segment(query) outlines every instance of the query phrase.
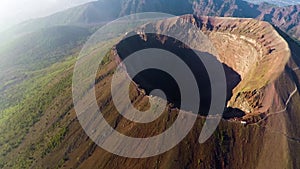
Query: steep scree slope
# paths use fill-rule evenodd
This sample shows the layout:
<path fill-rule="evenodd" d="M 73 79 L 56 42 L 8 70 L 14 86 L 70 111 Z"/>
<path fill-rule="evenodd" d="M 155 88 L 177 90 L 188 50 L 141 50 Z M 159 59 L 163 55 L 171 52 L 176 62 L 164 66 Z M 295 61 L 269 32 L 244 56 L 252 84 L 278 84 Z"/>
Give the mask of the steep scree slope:
<path fill-rule="evenodd" d="M 154 157 L 143 159 L 136 159 L 126 158 L 114 155 L 96 146 L 86 135 L 78 122 L 73 108 L 67 111 L 64 116 L 58 116 L 57 119 L 67 125 L 67 130 L 60 136 L 59 144 L 56 144 L 43 154 L 31 148 L 39 139 L 32 140 L 27 136 L 21 146 L 27 147 L 30 154 L 32 168 L 51 168 L 55 166 L 59 168 L 176 168 L 228 168 L 232 169 L 247 168 L 299 168 L 300 134 L 298 130 L 300 118 L 299 113 L 300 109 L 299 102 L 300 96 L 298 91 L 300 74 L 299 70 L 300 60 L 298 55 L 300 50 L 300 46 L 282 32 L 277 32 L 270 24 L 250 19 L 219 18 L 207 17 L 195 17 L 188 15 L 169 19 L 155 24 L 163 31 L 173 31 L 165 29 L 169 26 L 182 26 L 188 22 L 197 25 L 199 29 L 205 32 L 217 48 L 218 60 L 225 64 L 240 75 L 241 80 L 233 90 L 233 94 L 228 103 L 229 106 L 236 107 L 246 111 L 250 124 L 245 126 L 234 120 L 222 120 L 214 134 L 205 144 L 199 144 L 197 140 L 206 117 L 199 116 L 192 130 L 181 143 L 166 153 Z M 114 50 L 107 54 L 109 57 L 108 62 L 101 67 L 96 78 L 96 92 L 98 104 L 105 118 L 110 125 L 120 132 L 133 137 L 149 137 L 162 132 L 172 124 L 177 116 L 178 110 L 169 104 L 159 119 L 147 124 L 137 124 L 124 119 L 116 110 L 110 97 L 110 82 L 119 57 Z M 130 97 L 133 104 L 139 109 L 144 110 L 148 108 L 148 97 L 143 90 L 132 84 L 130 91 Z M 42 130 L 37 123 L 32 130 L 38 129 Z M 73 103 L 70 98 L 63 106 Z M 99 45 L 99 50 L 93 51 L 93 54 L 102 52 Z M 44 119 L 50 112 L 45 112 Z M 197 43 L 194 44 L 193 48 L 197 48 Z M 66 96 L 70 96 L 70 89 Z M 260 116 L 255 117 L 256 113 Z"/>

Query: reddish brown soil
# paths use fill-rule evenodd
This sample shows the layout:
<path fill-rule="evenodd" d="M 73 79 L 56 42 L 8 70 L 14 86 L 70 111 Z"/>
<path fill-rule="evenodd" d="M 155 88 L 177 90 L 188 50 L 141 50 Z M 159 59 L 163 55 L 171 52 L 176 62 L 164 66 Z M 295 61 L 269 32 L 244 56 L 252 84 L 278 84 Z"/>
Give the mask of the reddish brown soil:
<path fill-rule="evenodd" d="M 220 61 L 225 63 L 241 75 L 242 80 L 234 90 L 233 96 L 228 105 L 242 109 L 248 113 L 247 120 L 253 124 L 245 125 L 233 120 L 222 120 L 218 128 L 210 139 L 202 145 L 197 142 L 205 117 L 198 116 L 195 124 L 192 130 L 182 142 L 166 153 L 151 158 L 139 159 L 124 158 L 110 153 L 95 145 L 84 132 L 77 119 L 74 109 L 69 110 L 66 115 L 61 117 L 62 124 L 67 124 L 68 130 L 62 142 L 53 150 L 42 157 L 40 151 L 32 154 L 35 160 L 31 168 L 136 168 L 168 168 L 172 169 L 191 168 L 226 168 L 230 169 L 249 168 L 300 168 L 299 154 L 300 150 L 300 114 L 300 96 L 298 92 L 300 73 L 297 68 L 300 64 L 299 53 L 300 47 L 284 34 L 279 35 L 269 23 L 248 19 L 221 18 L 203 17 L 195 18 L 191 15 L 182 17 L 185 21 L 197 24 L 207 34 L 218 50 Z M 120 117 L 111 100 L 110 93 L 110 81 L 113 75 L 106 73 L 113 71 L 116 66 L 116 62 L 110 62 L 100 70 L 97 77 L 102 79 L 96 84 L 96 93 L 98 103 L 106 120 L 119 131 L 130 136 L 147 137 L 162 132 L 171 125 L 176 118 L 178 111 L 168 106 L 160 118 L 146 125 L 137 124 Z M 148 105 L 148 97 L 133 85 L 130 90 L 130 96 L 136 108 L 147 109 Z M 28 147 L 32 144 L 38 144 L 38 139 L 31 140 L 28 135 L 22 146 Z M 55 115 L 49 110 L 45 115 L 56 119 Z M 37 123 L 32 130 L 42 130 Z M 72 103 L 70 98 L 61 107 Z M 268 116 L 264 120 L 261 115 Z M 111 53 L 112 60 L 116 57 Z M 172 24 L 166 20 L 165 24 Z M 42 139 L 43 135 L 38 136 Z M 278 114 L 267 115 L 274 113 Z"/>

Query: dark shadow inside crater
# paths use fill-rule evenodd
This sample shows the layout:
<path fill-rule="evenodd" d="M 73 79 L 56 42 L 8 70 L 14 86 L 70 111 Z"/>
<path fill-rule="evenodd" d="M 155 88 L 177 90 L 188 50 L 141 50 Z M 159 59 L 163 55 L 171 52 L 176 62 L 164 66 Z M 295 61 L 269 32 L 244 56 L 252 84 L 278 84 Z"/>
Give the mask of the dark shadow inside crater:
<path fill-rule="evenodd" d="M 229 119 L 237 117 L 235 118 L 241 118 L 246 115 L 245 112 L 244 112 L 241 110 L 237 108 L 228 107 L 225 111 L 224 110 L 223 117 L 225 119 Z"/>
<path fill-rule="evenodd" d="M 158 34 L 147 34 L 147 40 L 144 40 L 140 35 L 136 35 L 126 38 L 116 45 L 116 49 L 121 60 L 123 60 L 130 55 L 138 51 L 151 48 L 162 49 L 170 52 L 174 54 L 184 61 L 188 66 L 194 75 L 198 85 L 199 91 L 192 91 L 195 92 L 199 92 L 200 96 L 200 104 L 199 111 L 194 113 L 198 113 L 201 115 L 207 115 L 209 111 L 211 104 L 211 85 L 209 77 L 206 69 L 199 57 L 194 51 L 189 48 L 181 42 L 173 38 L 160 35 L 158 39 Z M 139 64 L 142 64 L 143 60 L 137 60 L 136 62 L 129 65 L 125 65 L 127 72 L 134 82 L 138 84 L 140 88 L 144 89 L 148 95 L 149 95 L 152 90 L 157 89 L 161 89 L 165 94 L 167 98 L 168 102 L 172 103 L 177 108 L 189 111 L 192 105 L 188 105 L 185 107 L 181 107 L 181 96 L 180 92 L 179 87 L 175 80 L 172 76 L 165 72 L 157 69 L 148 69 L 141 72 L 134 77 L 132 77 L 132 73 Z M 218 85 L 227 85 L 227 100 L 223 103 L 225 109 L 227 102 L 232 96 L 232 91 L 241 80 L 240 75 L 227 65 L 223 64 L 223 66 L 226 76 L 226 82 L 222 82 L 220 81 Z M 215 56 L 205 53 L 207 56 L 217 60 Z M 215 112 L 217 115 L 223 112 Z M 196 51 L 200 54 L 204 52 Z M 172 65 L 175 67 L 177 65 Z M 163 39 L 163 41 L 159 39 Z M 170 64 L 172 63 L 170 60 Z"/>

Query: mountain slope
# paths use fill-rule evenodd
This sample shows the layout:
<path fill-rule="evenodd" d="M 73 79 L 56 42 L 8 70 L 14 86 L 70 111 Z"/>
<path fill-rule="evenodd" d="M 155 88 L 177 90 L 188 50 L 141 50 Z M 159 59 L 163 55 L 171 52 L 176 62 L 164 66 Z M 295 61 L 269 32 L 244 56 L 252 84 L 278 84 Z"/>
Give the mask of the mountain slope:
<path fill-rule="evenodd" d="M 95 31 L 98 27 L 118 17 L 138 12 L 163 12 L 175 15 L 190 14 L 216 16 L 230 16 L 246 18 L 255 18 L 261 20 L 267 21 L 275 25 L 296 39 L 300 39 L 300 5 L 296 5 L 285 7 L 277 7 L 264 3 L 257 5 L 241 0 L 196 0 L 192 1 L 186 0 L 176 0 L 171 3 L 167 0 L 146 0 L 142 1 L 136 0 L 112 0 L 110 1 L 104 0 L 92 2 L 46 17 L 25 22 L 2 34 L 1 38 L 0 47 L 2 48 L 6 47 L 8 42 L 15 41 L 21 41 L 12 43 L 24 43 L 24 38 L 30 39 L 30 35 L 26 35 L 29 33 L 33 33 L 42 29 L 60 26 L 70 26 L 71 30 L 73 26 L 80 27 L 91 32 Z M 21 58 L 21 55 L 14 53 L 14 56 Z M 20 51 L 20 53 L 25 53 L 28 51 Z M 61 31 L 63 32 L 68 27 L 66 27 Z M 84 34 L 86 37 L 90 34 Z M 54 33 L 53 36 L 57 36 Z M 7 55 L 5 52 L 3 55 Z"/>
<path fill-rule="evenodd" d="M 118 17 L 139 12 L 160 12 L 169 13 L 175 15 L 191 14 L 193 13 L 197 15 L 222 16 L 228 16 L 248 18 L 255 18 L 267 21 L 279 27 L 290 34 L 296 33 L 295 37 L 299 38 L 299 12 L 300 5 L 294 5 L 283 7 L 277 7 L 273 5 L 265 3 L 259 4 L 254 4 L 241 0 L 192 0 L 194 1 L 186 0 L 176 0 L 171 3 L 167 0 L 145 0 L 141 1 L 137 0 L 101 0 L 92 2 L 60 12 L 56 14 L 47 17 L 36 19 L 22 23 L 8 31 L 12 34 L 21 34 L 42 28 L 60 25 L 65 25 L 90 26 L 101 25 Z"/>
<path fill-rule="evenodd" d="M 98 24 L 104 22 L 111 21 L 119 16 L 119 12 L 121 8 L 120 0 L 110 0 L 108 1 L 104 0 L 99 1 L 91 2 L 60 12 L 56 13 L 52 15 L 46 17 L 30 20 L 22 23 L 8 31 L 18 34 L 22 33 L 31 32 L 43 28 L 47 28 L 53 26 L 69 25 L 78 26 L 86 26 L 91 25 L 94 23 Z"/>
<path fill-rule="evenodd" d="M 197 0 L 193 2 L 194 6 L 194 12 L 196 15 L 211 16 L 230 16 L 246 18 L 255 18 L 260 14 L 259 5 L 254 5 L 245 1 L 239 0 L 223 0 L 225 1 L 219 0 Z"/>
<path fill-rule="evenodd" d="M 298 0 L 264 0 L 264 2 L 265 2 L 279 6 L 284 6 L 295 5 L 300 4 L 300 1 Z M 247 1 L 252 3 L 256 3 L 258 4 L 262 2 L 261 0 L 247 0 Z"/>
<path fill-rule="evenodd" d="M 300 96 L 298 91 L 300 74 L 298 72 L 299 60 L 298 53 L 300 46 L 280 31 L 281 37 L 269 24 L 250 19 L 245 19 L 202 17 L 195 17 L 189 15 L 181 17 L 185 22 L 174 22 L 177 18 L 172 18 L 168 21 L 163 22 L 165 26 L 154 26 L 158 28 L 163 29 L 174 23 L 180 25 L 189 22 L 196 24 L 200 29 L 206 33 L 215 44 L 220 54 L 219 60 L 228 65 L 242 76 L 242 80 L 234 90 L 230 106 L 235 106 L 244 110 L 249 105 L 256 107 L 256 101 L 263 106 L 258 106 L 259 114 L 255 111 L 250 111 L 245 118 L 254 117 L 246 127 L 238 121 L 230 120 L 223 120 L 214 134 L 205 144 L 198 144 L 198 137 L 205 119 L 199 115 L 193 129 L 181 143 L 169 151 L 161 155 L 144 159 L 137 159 L 125 158 L 111 154 L 100 148 L 91 141 L 82 129 L 78 121 L 72 104 L 71 91 L 71 83 L 46 105 L 47 109 L 42 114 L 39 121 L 34 125 L 26 135 L 22 143 L 8 154 L 5 166 L 15 167 L 22 166 L 33 168 L 143 168 L 151 167 L 156 168 L 238 168 L 242 167 L 247 168 L 300 168 L 298 154 L 300 147 L 299 140 L 300 134 L 298 130 L 300 117 L 297 112 L 300 108 L 298 102 Z M 146 125 L 141 125 L 128 121 L 120 116 L 113 105 L 110 95 L 110 82 L 114 71 L 117 65 L 115 61 L 119 56 L 112 50 L 106 55 L 110 58 L 99 69 L 97 76 L 96 93 L 98 103 L 106 120 L 119 131 L 127 135 L 139 137 L 153 136 L 163 131 L 171 125 L 177 117 L 178 110 L 170 105 L 165 111 L 160 118 Z M 147 108 L 148 96 L 135 86 L 130 89 L 131 101 L 139 108 Z M 245 48 L 239 49 L 241 54 L 232 55 L 235 49 L 234 45 L 245 44 Z M 248 57 L 249 51 L 257 52 L 257 60 Z M 264 77 L 258 78 L 248 75 L 254 72 Z M 103 46 L 98 46 L 97 53 L 101 53 Z M 227 44 L 228 54 L 222 51 Z M 66 73 L 71 75 L 72 65 Z M 271 100 L 273 104 L 268 104 L 265 100 Z M 236 65 L 237 60 L 245 62 Z M 257 46 L 253 45 L 253 41 L 257 41 Z M 247 105 L 240 104 L 241 99 Z M 18 158 L 14 157 L 18 151 Z M 270 45 L 275 48 L 270 50 Z M 236 40 L 236 44 L 231 42 Z M 288 51 L 292 51 L 290 56 Z"/>
<path fill-rule="evenodd" d="M 299 39 L 300 35 L 300 5 L 295 5 L 293 6 L 289 6 L 280 8 L 276 7 L 273 7 L 269 9 L 263 11 L 258 18 L 258 19 L 267 21 L 279 27 L 286 32 L 287 32 L 292 36 Z"/>
<path fill-rule="evenodd" d="M 20 74 L 1 72 L 5 78 L 10 75 L 11 79 L 1 78 L 1 100 L 0 119 L 1 131 L 0 146 L 1 144 L 0 168 L 93 168 L 97 167 L 102 168 L 145 168 L 150 166 L 157 168 L 237 168 L 244 166 L 248 168 L 300 168 L 298 157 L 300 152 L 299 141 L 299 114 L 294 112 L 299 112 L 299 81 L 300 75 L 298 71 L 300 60 L 298 56 L 300 46 L 284 33 L 277 29 L 287 42 L 292 53 L 287 62 L 286 57 L 287 52 L 277 55 L 272 55 L 284 50 L 282 41 L 277 41 L 278 37 L 272 27 L 266 23 L 253 20 L 243 19 L 199 17 L 195 18 L 188 16 L 187 22 L 194 20 L 199 23 L 199 28 L 211 35 L 210 37 L 219 47 L 218 51 L 229 57 L 235 49 L 245 57 L 248 51 L 261 51 L 265 57 L 259 67 L 247 67 L 243 64 L 226 63 L 242 75 L 244 69 L 251 75 L 260 75 L 263 81 L 259 81 L 252 76 L 245 78 L 234 91 L 228 106 L 241 109 L 248 114 L 242 118 L 252 124 L 244 126 L 237 122 L 223 120 L 213 137 L 202 146 L 196 141 L 205 118 L 199 117 L 194 129 L 182 143 L 166 153 L 156 157 L 145 159 L 129 159 L 113 155 L 98 147 L 88 138 L 78 122 L 73 108 L 71 92 L 71 81 L 73 66 L 75 59 L 70 55 L 78 53 L 84 39 L 90 35 L 91 30 L 116 17 L 140 11 L 150 11 L 173 12 L 177 14 L 190 13 L 227 16 L 253 17 L 279 24 L 280 28 L 297 36 L 299 21 L 298 6 L 280 8 L 267 5 L 255 5 L 237 0 L 217 1 L 201 1 L 191 4 L 181 0 L 174 4 L 170 4 L 168 0 L 138 1 L 128 0 L 120 1 L 114 0 L 90 3 L 52 16 L 31 21 L 18 26 L 13 34 L 18 35 L 7 44 L 1 54 L 1 58 L 8 56 L 14 58 L 6 61 L 16 66 L 26 66 L 27 70 L 17 69 Z M 131 134 L 135 136 L 144 136 L 157 133 L 171 125 L 177 114 L 177 110 L 170 106 L 160 121 L 150 124 L 146 130 L 139 130 L 136 125 L 125 120 L 118 121 L 119 117 L 109 97 L 109 81 L 116 66 L 114 60 L 116 56 L 108 52 L 110 59 L 98 73 L 97 94 L 98 98 L 111 125 L 127 134 Z M 144 107 L 148 98 L 141 90 L 134 87 L 131 91 L 137 105 Z M 234 41 L 234 36 L 242 34 L 260 44 L 266 43 L 265 47 L 256 46 L 249 42 L 244 42 L 243 38 Z M 222 44 L 217 43 L 221 38 L 232 45 L 245 44 L 249 50 L 235 46 L 222 48 Z M 111 9 L 107 15 L 98 9 Z M 203 8 L 200 3 L 207 4 L 207 8 Z M 254 64 L 258 57 L 249 63 Z M 175 9 L 180 7 L 180 11 Z M 99 48 L 99 53 L 103 54 Z"/>
<path fill-rule="evenodd" d="M 77 7 L 72 8 L 46 17 L 31 20 L 18 25 L 17 26 L 8 31 L 13 33 L 18 34 L 29 32 L 37 30 L 41 28 L 45 28 L 53 26 L 68 25 L 72 25 L 88 27 L 96 25 L 98 26 L 118 18 L 118 17 L 134 13 L 143 12 L 163 12 L 172 14 L 177 15 L 192 13 L 192 5 L 189 1 L 185 0 L 175 0 L 171 3 L 167 0 L 145 0 L 141 1 L 137 0 L 97 0 L 99 1 L 90 2 Z"/>
<path fill-rule="evenodd" d="M 72 26 L 54 26 L 56 27 L 45 28 L 19 37 L 14 39 L 1 48 L 0 52 L 0 56 L 1 60 L 0 67 L 21 66 L 29 68 L 34 69 L 40 68 L 44 66 L 48 66 L 58 61 L 64 57 L 68 55 L 72 54 L 72 49 L 79 47 L 90 34 L 88 30 L 84 28 Z"/>
<path fill-rule="evenodd" d="M 247 18 L 255 18 L 260 20 L 267 21 L 277 26 L 281 29 L 286 32 L 290 35 L 298 39 L 300 38 L 299 32 L 300 30 L 299 26 L 300 24 L 300 5 L 294 5 L 283 7 L 276 7 L 265 3 L 259 4 L 261 5 L 252 4 L 248 2 L 240 0 L 197 0 L 193 2 L 194 6 L 194 13 L 197 15 L 221 16 L 229 16 Z"/>
<path fill-rule="evenodd" d="M 299 91 L 299 76 L 297 72 L 299 64 L 299 58 L 296 53 L 300 48 L 296 43 L 281 32 L 277 33 L 272 26 L 265 22 L 261 22 L 251 19 L 202 17 L 184 16 L 170 19 L 153 26 L 163 32 L 168 31 L 176 31 L 176 26 L 182 26 L 187 22 L 193 23 L 206 33 L 215 45 L 220 56 L 218 59 L 240 74 L 243 79 L 233 91 L 232 100 L 229 101 L 229 105 L 243 110 L 248 114 L 244 117 L 250 124 L 243 127 L 239 121 L 223 121 L 212 138 L 203 145 L 198 144 L 197 140 L 204 118 L 199 116 L 195 126 L 186 139 L 173 149 L 161 155 L 145 159 L 137 159 L 123 158 L 109 153 L 98 147 L 91 142 L 83 144 L 81 148 L 74 149 L 66 146 L 74 151 L 69 152 L 68 158 L 61 166 L 76 168 L 90 168 L 94 166 L 101 168 L 123 168 L 142 168 L 148 166 L 156 168 L 241 168 L 241 165 L 245 168 L 298 168 L 300 164 L 297 154 L 300 147 L 298 127 L 300 117 L 298 111 L 299 105 L 296 101 L 300 98 Z M 109 87 L 110 75 L 104 74 L 115 67 L 114 59 L 121 57 L 122 51 L 117 51 L 117 56 L 113 50 L 110 55 L 111 60 L 99 74 L 102 79 L 96 87 L 96 92 L 99 92 L 98 99 L 99 106 L 103 108 L 103 114 L 112 126 L 117 130 L 132 136 L 139 137 L 152 136 L 171 125 L 178 112 L 170 106 L 158 120 L 145 126 L 131 122 L 121 117 L 116 111 L 105 87 Z M 147 107 L 147 96 L 134 86 L 131 90 L 132 102 L 138 107 L 143 108 Z M 153 44 L 151 36 L 145 35 L 148 43 Z M 82 132 L 79 126 L 76 131 L 83 138 Z M 42 163 L 48 165 L 47 160 L 51 160 L 50 156 Z M 67 135 L 68 140 L 72 140 L 73 135 Z M 58 148 L 54 153 L 64 152 Z M 236 49 L 242 43 L 244 48 Z M 247 111 L 249 105 L 254 109 Z M 176 44 L 163 41 L 167 44 Z M 73 158 L 78 157 L 78 162 Z M 77 156 L 80 151 L 81 155 Z"/>

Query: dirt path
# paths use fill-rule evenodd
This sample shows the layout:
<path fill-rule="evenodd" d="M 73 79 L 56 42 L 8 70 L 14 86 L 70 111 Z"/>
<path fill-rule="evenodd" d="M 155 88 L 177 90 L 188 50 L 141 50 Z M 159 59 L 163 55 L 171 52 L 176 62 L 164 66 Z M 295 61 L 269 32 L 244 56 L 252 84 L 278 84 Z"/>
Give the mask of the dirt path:
<path fill-rule="evenodd" d="M 264 118 L 255 123 L 249 124 L 250 125 L 256 125 L 267 119 L 268 117 L 282 113 L 284 113 L 287 109 L 288 105 L 290 102 L 292 98 L 297 92 L 298 90 L 296 85 L 295 88 L 291 93 L 288 98 L 285 104 L 285 108 L 279 111 L 272 113 L 267 114 Z"/>
<path fill-rule="evenodd" d="M 282 113 L 284 113 L 286 111 L 289 104 L 292 98 L 297 92 L 298 90 L 296 85 L 295 88 L 290 94 L 285 104 L 285 108 L 279 111 L 272 113 L 270 113 L 267 115 L 262 119 L 255 123 L 249 124 L 250 125 L 255 125 L 259 127 L 263 127 L 270 131 L 274 133 L 277 133 L 283 135 L 290 141 L 291 141 L 295 142 L 300 143 L 300 138 L 296 138 L 292 137 L 285 133 L 281 131 L 277 131 L 275 130 L 269 129 L 263 126 L 260 126 L 259 123 L 260 123 L 268 118 L 268 117 Z"/>

